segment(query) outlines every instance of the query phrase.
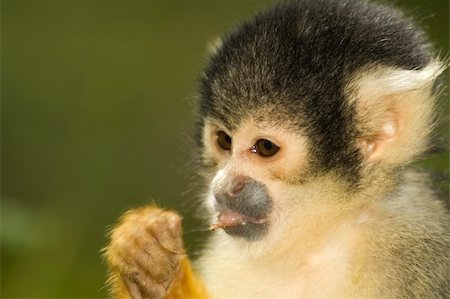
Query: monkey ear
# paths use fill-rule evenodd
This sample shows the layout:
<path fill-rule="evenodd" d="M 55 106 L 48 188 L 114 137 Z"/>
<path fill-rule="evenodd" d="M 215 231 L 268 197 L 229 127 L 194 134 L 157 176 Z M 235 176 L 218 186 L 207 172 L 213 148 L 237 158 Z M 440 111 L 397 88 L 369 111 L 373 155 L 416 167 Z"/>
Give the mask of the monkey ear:
<path fill-rule="evenodd" d="M 356 119 L 358 134 L 358 143 L 367 162 L 377 161 L 381 160 L 394 165 L 400 165 L 409 162 L 419 154 L 424 152 L 428 145 L 428 139 L 434 123 L 434 110 L 435 102 L 433 92 L 434 83 L 436 79 L 444 69 L 441 64 L 435 62 L 420 70 L 407 70 L 388 67 L 372 67 L 359 72 L 352 78 L 347 86 L 348 98 L 352 107 L 356 112 Z"/>

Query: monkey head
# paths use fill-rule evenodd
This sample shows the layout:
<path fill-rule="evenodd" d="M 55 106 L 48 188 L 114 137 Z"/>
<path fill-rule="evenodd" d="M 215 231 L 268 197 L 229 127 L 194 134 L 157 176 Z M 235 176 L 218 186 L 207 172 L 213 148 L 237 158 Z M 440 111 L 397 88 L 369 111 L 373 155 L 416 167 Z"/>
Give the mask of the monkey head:
<path fill-rule="evenodd" d="M 272 7 L 232 31 L 216 44 L 200 82 L 198 136 L 202 168 L 209 185 L 208 205 L 212 212 L 213 228 L 223 228 L 227 236 L 237 240 L 260 241 L 282 235 L 283 227 L 297 223 L 298 218 L 304 216 L 304 222 L 319 219 L 322 210 L 333 209 L 342 210 L 384 194 L 396 185 L 395 170 L 410 163 L 427 148 L 429 133 L 433 123 L 433 85 L 442 68 L 432 57 L 422 32 L 417 30 L 397 11 L 360 1 L 331 1 L 327 7 L 319 7 L 312 1 L 293 1 Z M 378 22 L 365 22 L 376 18 Z"/>

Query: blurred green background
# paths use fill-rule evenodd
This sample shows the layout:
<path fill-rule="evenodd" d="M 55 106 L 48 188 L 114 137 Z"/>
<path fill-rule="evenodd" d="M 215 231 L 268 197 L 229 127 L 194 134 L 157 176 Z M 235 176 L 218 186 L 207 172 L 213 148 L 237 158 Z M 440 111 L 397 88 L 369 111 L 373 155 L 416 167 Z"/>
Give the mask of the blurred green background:
<path fill-rule="evenodd" d="M 192 175 L 184 161 L 189 159 L 189 138 L 197 79 L 204 65 L 207 43 L 261 8 L 267 6 L 270 1 L 88 1 L 2 0 L 1 6 L 1 298 L 100 298 L 108 296 L 104 288 L 105 269 L 98 252 L 106 243 L 105 232 L 124 210 L 154 201 L 165 207 L 175 208 L 185 216 L 186 245 L 192 255 L 199 249 L 205 228 L 194 218 L 196 203 L 195 192 L 185 192 L 192 182 Z M 441 53 L 448 53 L 448 0 L 396 1 L 419 16 Z M 434 156 L 419 164 L 436 171 L 441 190 L 447 191 L 448 153 L 444 152 Z M 441 143 L 446 149 L 448 130 L 446 120 L 440 130 Z M 448 110 L 448 100 L 443 98 L 441 108 L 445 120 Z"/>

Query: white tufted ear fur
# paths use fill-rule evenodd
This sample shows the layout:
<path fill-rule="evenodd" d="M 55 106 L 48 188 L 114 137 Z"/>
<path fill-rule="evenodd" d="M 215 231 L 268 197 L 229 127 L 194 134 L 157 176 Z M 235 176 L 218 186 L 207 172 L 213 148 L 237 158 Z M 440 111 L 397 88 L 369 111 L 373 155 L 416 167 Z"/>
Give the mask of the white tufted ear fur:
<path fill-rule="evenodd" d="M 347 85 L 347 93 L 350 103 L 355 107 L 357 124 L 359 133 L 359 142 L 367 162 L 382 160 L 392 165 L 399 165 L 408 163 L 427 148 L 428 139 L 434 123 L 434 111 L 435 101 L 433 91 L 433 86 L 436 79 L 443 71 L 443 66 L 437 62 L 433 62 L 423 69 L 417 70 L 408 70 L 379 66 L 366 68 L 353 76 Z"/>

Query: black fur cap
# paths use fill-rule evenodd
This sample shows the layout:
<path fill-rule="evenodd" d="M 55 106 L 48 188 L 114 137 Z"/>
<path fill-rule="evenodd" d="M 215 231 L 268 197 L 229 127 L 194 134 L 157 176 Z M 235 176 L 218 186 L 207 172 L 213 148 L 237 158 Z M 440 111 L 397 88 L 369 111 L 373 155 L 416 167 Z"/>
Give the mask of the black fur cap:
<path fill-rule="evenodd" d="M 355 181 L 361 161 L 361 156 L 354 140 L 362 132 L 356 132 L 354 107 L 349 105 L 344 96 L 345 79 L 356 70 L 367 65 L 379 65 L 392 66 L 408 69 L 421 69 L 430 62 L 431 57 L 428 45 L 422 32 L 398 11 L 390 7 L 356 0 L 297 0 L 279 3 L 260 13 L 224 37 L 222 45 L 210 59 L 209 64 L 201 79 L 199 107 L 201 130 L 203 118 L 208 116 L 219 120 L 233 130 L 245 116 L 251 115 L 261 107 L 272 107 L 266 117 L 291 122 L 306 132 L 312 146 L 310 155 L 314 168 L 324 171 L 337 170 Z"/>

